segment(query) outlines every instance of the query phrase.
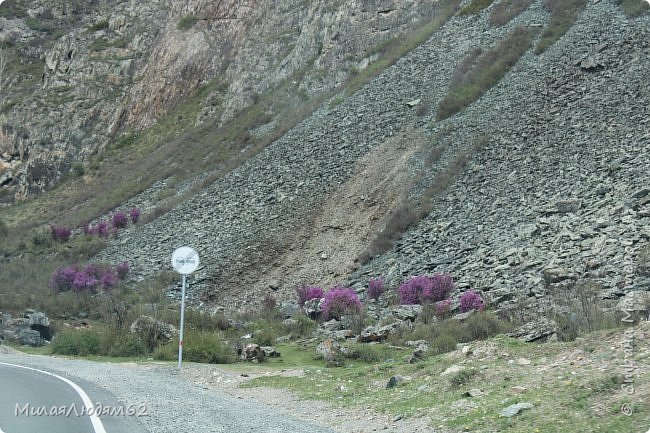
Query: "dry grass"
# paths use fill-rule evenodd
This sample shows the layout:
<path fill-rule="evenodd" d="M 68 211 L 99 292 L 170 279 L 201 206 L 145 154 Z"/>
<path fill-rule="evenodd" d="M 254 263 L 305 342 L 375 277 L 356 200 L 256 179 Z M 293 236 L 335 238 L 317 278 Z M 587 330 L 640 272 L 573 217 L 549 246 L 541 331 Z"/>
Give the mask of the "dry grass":
<path fill-rule="evenodd" d="M 489 7 L 495 0 L 473 0 L 460 10 L 459 15 L 464 16 L 462 15 L 478 14 L 483 10 Z"/>
<path fill-rule="evenodd" d="M 629 18 L 634 18 L 646 13 L 650 10 L 650 4 L 644 1 L 636 0 L 615 0 L 615 1 L 623 11 L 625 15 Z"/>
<path fill-rule="evenodd" d="M 425 24 L 406 37 L 400 36 L 382 43 L 371 52 L 380 54 L 380 58 L 351 78 L 345 86 L 345 91 L 347 95 L 351 95 L 388 67 L 392 65 L 398 60 L 425 41 L 447 21 L 458 9 L 461 0 L 440 0 L 436 16 L 433 20 Z"/>
<path fill-rule="evenodd" d="M 505 25 L 528 8 L 532 4 L 533 0 L 503 0 L 492 9 L 489 20 L 491 24 L 496 27 L 500 27 Z"/>
<path fill-rule="evenodd" d="M 496 46 L 484 52 L 474 48 L 469 54 L 459 65 L 453 75 L 449 91 L 439 105 L 437 115 L 437 120 L 443 120 L 462 110 L 474 102 L 498 82 L 529 48 L 532 42 L 534 34 L 534 30 L 518 27 Z"/>

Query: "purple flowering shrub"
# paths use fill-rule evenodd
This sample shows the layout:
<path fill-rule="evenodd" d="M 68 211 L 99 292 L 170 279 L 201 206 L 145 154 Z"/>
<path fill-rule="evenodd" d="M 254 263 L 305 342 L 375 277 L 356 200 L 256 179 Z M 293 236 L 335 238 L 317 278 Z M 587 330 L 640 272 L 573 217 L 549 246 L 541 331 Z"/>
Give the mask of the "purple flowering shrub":
<path fill-rule="evenodd" d="M 400 285 L 398 289 L 400 300 L 400 304 L 421 304 L 441 301 L 447 298 L 453 289 L 453 280 L 450 275 L 442 274 L 435 274 L 431 276 L 425 275 L 412 277 Z"/>
<path fill-rule="evenodd" d="M 141 211 L 137 208 L 136 209 L 135 207 L 130 210 L 129 215 L 132 223 L 135 224 L 138 222 L 141 215 Z"/>
<path fill-rule="evenodd" d="M 66 227 L 60 226 L 56 226 L 50 225 L 51 233 L 53 239 L 58 242 L 64 243 L 69 240 L 72 233 L 71 229 Z"/>
<path fill-rule="evenodd" d="M 121 280 L 125 278 L 129 271 L 129 266 L 128 262 L 124 261 L 116 266 L 115 268 L 115 272 L 116 272 L 119 279 Z"/>
<path fill-rule="evenodd" d="M 480 294 L 474 290 L 469 290 L 462 294 L 459 301 L 460 305 L 460 312 L 466 312 L 472 310 L 480 311 L 484 309 L 485 305 L 483 300 Z"/>
<path fill-rule="evenodd" d="M 324 320 L 336 319 L 339 320 L 342 316 L 352 314 L 357 314 L 361 312 L 362 306 L 360 301 L 355 291 L 351 288 L 346 288 L 334 287 L 325 294 L 325 299 L 322 306 L 322 316 Z"/>
<path fill-rule="evenodd" d="M 124 278 L 128 272 L 128 263 L 125 262 L 115 267 L 90 264 L 84 266 L 76 265 L 60 268 L 53 272 L 50 279 L 50 286 L 55 293 L 70 291 L 78 293 L 89 291 L 94 293 L 100 289 L 106 290 L 116 287 Z"/>
<path fill-rule="evenodd" d="M 127 227 L 128 223 L 128 218 L 126 213 L 119 211 L 121 212 L 116 212 L 112 217 L 112 226 L 117 229 L 121 229 Z"/>
<path fill-rule="evenodd" d="M 95 227 L 95 234 L 103 238 L 105 238 L 109 236 L 109 226 L 107 222 L 103 221 L 100 221 Z"/>
<path fill-rule="evenodd" d="M 381 295 L 384 291 L 384 280 L 381 278 L 370 278 L 368 285 L 368 293 L 367 291 L 368 298 L 378 300 Z"/>
<path fill-rule="evenodd" d="M 304 285 L 296 288 L 295 290 L 298 300 L 298 304 L 302 307 L 306 302 L 312 299 L 323 298 L 324 296 L 324 292 L 322 288 L 315 286 L 310 286 Z"/>
<path fill-rule="evenodd" d="M 73 266 L 67 266 L 69 267 L 60 268 L 53 272 L 50 279 L 50 286 L 55 292 L 59 292 L 68 291 L 72 289 L 74 280 L 77 272 L 77 267 Z"/>

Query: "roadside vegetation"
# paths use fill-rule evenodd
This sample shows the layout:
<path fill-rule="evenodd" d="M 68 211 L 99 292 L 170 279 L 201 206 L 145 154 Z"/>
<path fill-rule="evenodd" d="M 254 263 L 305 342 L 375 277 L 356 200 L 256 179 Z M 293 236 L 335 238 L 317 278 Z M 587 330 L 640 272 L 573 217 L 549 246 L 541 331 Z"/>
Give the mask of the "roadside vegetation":
<path fill-rule="evenodd" d="M 621 390 L 623 353 L 611 352 L 621 337 L 620 321 L 601 309 L 595 288 L 587 285 L 575 291 L 577 296 L 545 314 L 558 320 L 560 342 L 532 344 L 505 336 L 521 323 L 503 311 L 492 311 L 480 291 L 466 290 L 459 294 L 450 274 L 408 276 L 399 285 L 388 287 L 383 277 L 370 278 L 365 293 L 338 286 L 326 290 L 309 284 L 295 288 L 297 311 L 288 315 L 270 293 L 261 298 L 258 311 L 209 313 L 191 308 L 186 309 L 184 361 L 229 364 L 240 361 L 239 352 L 244 345 L 274 346 L 281 356 L 263 359 L 265 375 L 245 382 L 244 387 L 270 386 L 288 389 L 302 398 L 322 400 L 343 407 L 372 408 L 376 411 L 405 419 L 426 417 L 428 423 L 445 432 L 500 430 L 516 432 L 549 431 L 561 424 L 570 432 L 636 431 L 650 413 L 637 399 L 650 394 L 650 369 L 640 368 L 648 362 L 647 354 L 639 349 L 636 398 L 631 398 Z M 57 293 L 55 297 L 69 303 L 73 292 L 87 318 L 70 317 L 73 310 L 70 303 L 65 316 L 55 319 L 56 335 L 49 347 L 30 353 L 49 353 L 111 361 L 122 359 L 177 361 L 178 336 L 165 342 L 157 325 L 136 334 L 131 332 L 131 322 L 144 315 L 163 323 L 178 324 L 178 305 L 166 296 L 166 289 L 175 276 L 169 274 L 134 288 L 121 284 L 109 290 L 83 287 Z M 399 305 L 421 305 L 422 310 L 413 322 L 405 321 L 385 338 L 373 343 L 362 343 L 356 338 L 340 340 L 341 350 L 334 363 L 318 354 L 316 348 L 328 335 L 323 330 L 324 323 L 362 324 L 354 333 L 391 324 L 391 318 L 369 313 L 369 304 L 389 311 Z M 513 418 L 498 415 L 504 408 L 523 401 L 532 403 L 534 407 Z M 237 365 L 237 370 L 258 372 L 257 363 Z M 634 417 L 620 414 L 623 403 L 632 406 Z M 305 375 L 283 375 L 287 368 L 300 368 Z M 580 324 L 570 329 L 563 325 L 562 316 Z M 613 367 L 603 373 L 598 360 L 606 360 Z"/>
<path fill-rule="evenodd" d="M 587 335 L 574 343 L 529 344 L 501 335 L 467 345 L 467 356 L 459 350 L 444 354 L 433 355 L 415 364 L 397 362 L 408 354 L 408 350 L 397 346 L 376 345 L 374 360 L 351 360 L 342 368 L 328 368 L 301 364 L 305 373 L 301 378 L 270 374 L 250 380 L 243 387 L 273 387 L 287 389 L 302 399 L 323 401 L 340 408 L 370 408 L 405 423 L 423 421 L 437 431 L 448 433 L 496 431 L 519 433 L 563 431 L 573 433 L 645 431 L 649 414 L 647 406 L 638 402 L 649 396 L 650 369 L 638 369 L 636 394 L 633 399 L 621 390 L 624 378 L 622 353 L 611 347 L 623 333 L 615 331 L 605 331 Z M 513 417 L 499 415 L 504 408 L 520 402 L 531 402 L 534 407 Z M 606 371 L 601 371 L 599 359 L 608 359 L 614 365 Z M 630 405 L 633 415 L 627 416 L 620 412 L 624 404 Z M 396 387 L 387 388 L 389 378 L 401 377 Z"/>

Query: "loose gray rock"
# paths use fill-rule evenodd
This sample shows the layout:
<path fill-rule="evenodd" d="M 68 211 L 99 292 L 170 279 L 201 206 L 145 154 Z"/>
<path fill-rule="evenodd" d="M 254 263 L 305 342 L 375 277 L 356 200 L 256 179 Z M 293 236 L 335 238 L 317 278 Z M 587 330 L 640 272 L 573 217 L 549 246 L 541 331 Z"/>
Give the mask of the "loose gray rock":
<path fill-rule="evenodd" d="M 550 319 L 544 318 L 530 322 L 516 329 L 508 334 L 509 336 L 520 339 L 527 342 L 536 342 L 553 341 L 557 339 L 557 332 L 558 328 L 556 322 Z"/>
<path fill-rule="evenodd" d="M 405 378 L 399 375 L 395 375 L 390 378 L 386 386 L 386 389 L 390 389 L 395 387 L 401 383 L 405 382 Z"/>
<path fill-rule="evenodd" d="M 327 338 L 316 347 L 316 353 L 326 361 L 326 363 L 338 363 L 343 355 L 341 345 L 337 341 L 332 338 Z"/>
<path fill-rule="evenodd" d="M 281 355 L 274 347 L 270 346 L 261 346 L 260 348 L 263 353 L 264 353 L 265 357 L 280 357 Z"/>
<path fill-rule="evenodd" d="M 510 406 L 504 409 L 500 412 L 500 416 L 509 418 L 514 416 L 518 414 L 522 411 L 526 409 L 531 409 L 535 407 L 534 404 L 525 402 L 523 403 L 518 403 Z"/>
<path fill-rule="evenodd" d="M 400 305 L 395 307 L 391 310 L 394 317 L 402 321 L 407 320 L 414 322 L 421 313 L 423 309 L 423 305 Z"/>

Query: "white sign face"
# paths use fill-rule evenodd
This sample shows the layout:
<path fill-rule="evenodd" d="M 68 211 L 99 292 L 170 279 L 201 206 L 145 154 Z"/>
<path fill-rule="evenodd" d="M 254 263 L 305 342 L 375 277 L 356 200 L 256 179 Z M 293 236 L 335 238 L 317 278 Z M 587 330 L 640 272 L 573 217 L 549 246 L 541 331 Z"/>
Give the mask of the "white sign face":
<path fill-rule="evenodd" d="M 179 273 L 184 275 L 189 274 L 195 271 L 198 267 L 200 263 L 199 257 L 197 252 L 193 249 L 189 247 L 180 247 L 173 252 L 171 262 L 174 269 Z"/>

